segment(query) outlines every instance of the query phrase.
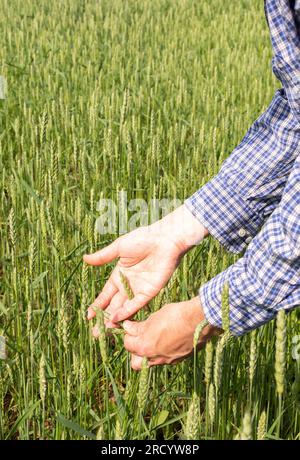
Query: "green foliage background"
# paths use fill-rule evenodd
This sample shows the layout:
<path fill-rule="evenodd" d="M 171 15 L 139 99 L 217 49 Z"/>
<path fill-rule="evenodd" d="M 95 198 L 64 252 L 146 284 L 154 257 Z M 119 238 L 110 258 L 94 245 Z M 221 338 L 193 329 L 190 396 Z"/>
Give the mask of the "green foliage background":
<path fill-rule="evenodd" d="M 102 365 L 98 343 L 91 339 L 90 328 L 85 319 L 85 312 L 111 271 L 111 266 L 93 271 L 82 265 L 81 254 L 107 244 L 114 236 L 100 237 L 93 229 L 98 214 L 96 204 L 100 197 L 117 199 L 119 190 L 126 190 L 129 198 L 186 198 L 217 172 L 222 162 L 239 142 L 252 122 L 268 105 L 278 84 L 270 71 L 271 48 L 261 0 L 140 0 L 68 0 L 62 1 L 2 0 L 0 30 L 0 72 L 8 81 L 8 97 L 0 105 L 1 209 L 1 252 L 0 333 L 7 338 L 7 359 L 0 361 L 0 437 L 4 439 L 70 439 L 98 437 L 148 438 L 171 439 L 183 436 L 187 410 L 195 388 L 200 396 L 199 438 L 204 439 L 232 439 L 238 434 L 245 411 L 250 410 L 253 438 L 262 410 L 267 412 L 267 438 L 299 439 L 299 367 L 291 355 L 292 337 L 300 331 L 296 311 L 289 315 L 287 324 L 286 385 L 283 401 L 279 402 L 274 377 L 275 325 L 270 323 L 251 337 L 257 344 L 254 382 L 250 385 L 249 372 L 250 335 L 234 341 L 224 350 L 222 383 L 217 396 L 214 420 L 210 420 L 208 412 L 208 386 L 204 381 L 205 350 L 199 353 L 195 372 L 192 359 L 173 367 L 151 369 L 148 382 L 148 398 L 143 412 L 137 410 L 136 395 L 140 377 L 131 371 L 128 356 L 122 349 L 122 336 L 108 337 L 109 366 Z M 150 306 L 153 311 L 165 302 L 181 300 L 195 295 L 201 284 L 234 261 L 214 240 L 208 240 L 187 256 L 166 289 Z"/>

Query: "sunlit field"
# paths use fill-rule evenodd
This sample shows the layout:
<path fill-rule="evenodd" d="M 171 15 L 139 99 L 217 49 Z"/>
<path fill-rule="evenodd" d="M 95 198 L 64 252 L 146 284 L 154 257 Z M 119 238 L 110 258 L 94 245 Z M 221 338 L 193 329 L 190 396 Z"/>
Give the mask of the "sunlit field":
<path fill-rule="evenodd" d="M 112 332 L 99 340 L 92 339 L 91 324 L 86 319 L 86 310 L 103 286 L 114 264 L 92 269 L 82 263 L 82 255 L 112 242 L 121 230 L 118 223 L 115 234 L 100 234 L 94 226 L 100 214 L 96 204 L 102 197 L 118 202 L 122 191 L 127 193 L 127 199 L 142 198 L 148 203 L 155 198 L 184 200 L 217 173 L 223 161 L 240 141 L 252 123 L 267 107 L 279 85 L 271 73 L 271 45 L 261 0 L 66 0 L 62 1 L 2 0 L 0 28 L 0 73 L 7 81 L 6 99 L 0 100 L 0 145 L 1 173 L 0 334 L 2 338 L 0 366 L 0 439 L 300 439 L 300 406 L 299 315 L 296 311 L 265 326 L 241 338 L 223 336 L 180 364 L 146 369 L 139 373 L 131 369 L 129 355 L 123 347 L 123 335 Z M 209 238 L 186 256 L 166 287 L 137 318 L 144 318 L 164 304 L 194 297 L 203 283 L 230 265 L 237 257 L 226 252 L 215 239 Z"/>

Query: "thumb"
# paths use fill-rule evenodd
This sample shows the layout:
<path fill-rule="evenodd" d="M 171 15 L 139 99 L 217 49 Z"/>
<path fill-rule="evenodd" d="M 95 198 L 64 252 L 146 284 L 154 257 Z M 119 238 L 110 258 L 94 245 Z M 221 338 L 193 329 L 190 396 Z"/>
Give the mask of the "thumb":
<path fill-rule="evenodd" d="M 131 366 L 133 370 L 140 371 L 142 368 L 143 361 L 143 357 L 137 356 L 139 355 L 132 354 L 131 357 Z"/>
<path fill-rule="evenodd" d="M 123 321 L 131 317 L 147 304 L 151 299 L 147 296 L 143 294 L 137 294 L 134 298 L 125 302 L 122 308 L 118 309 L 115 313 L 111 319 L 114 322 L 118 322 Z"/>
<path fill-rule="evenodd" d="M 123 327 L 126 333 L 133 336 L 138 336 L 140 332 L 140 324 L 142 323 L 135 321 L 131 321 L 127 320 L 123 322 Z"/>
<path fill-rule="evenodd" d="M 97 266 L 99 266 L 107 263 L 110 262 L 117 257 L 118 257 L 118 239 L 112 243 L 104 248 L 92 254 L 85 254 L 83 257 L 84 262 L 85 262 L 90 265 Z"/>

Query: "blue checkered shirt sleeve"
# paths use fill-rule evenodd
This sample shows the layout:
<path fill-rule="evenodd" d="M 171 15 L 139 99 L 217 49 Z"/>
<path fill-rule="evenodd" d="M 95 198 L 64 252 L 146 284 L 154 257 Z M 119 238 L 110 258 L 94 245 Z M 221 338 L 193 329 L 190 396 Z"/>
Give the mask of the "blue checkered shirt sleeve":
<path fill-rule="evenodd" d="M 221 294 L 225 281 L 228 281 L 231 316 L 231 329 L 233 334 L 240 335 L 272 319 L 278 310 L 282 308 L 289 310 L 300 304 L 300 121 L 300 12 L 299 3 L 288 0 L 266 0 L 265 9 L 270 31 L 274 55 L 272 62 L 274 72 L 282 84 L 282 89 L 277 91 L 267 110 L 256 120 L 239 145 L 223 164 L 220 173 L 184 202 L 196 218 L 230 251 L 237 253 L 247 249 L 243 257 L 236 263 L 201 287 L 199 293 L 206 317 L 214 325 L 221 327 Z"/>

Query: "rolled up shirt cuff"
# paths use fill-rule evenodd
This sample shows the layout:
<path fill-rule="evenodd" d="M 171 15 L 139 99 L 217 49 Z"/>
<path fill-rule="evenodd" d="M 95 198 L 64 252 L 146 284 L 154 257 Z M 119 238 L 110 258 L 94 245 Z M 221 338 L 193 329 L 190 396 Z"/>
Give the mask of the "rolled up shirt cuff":
<path fill-rule="evenodd" d="M 264 221 L 263 216 L 255 212 L 253 208 L 249 206 L 242 196 L 238 195 L 234 189 L 226 183 L 226 181 L 221 172 L 213 178 L 190 197 L 186 199 L 184 203 L 190 211 L 210 233 L 215 238 L 227 249 L 233 253 L 239 253 L 244 250 L 258 232 Z"/>
<path fill-rule="evenodd" d="M 257 306 L 247 305 L 243 301 L 235 291 L 230 279 L 234 277 L 234 272 L 239 261 L 238 262 L 216 276 L 202 286 L 199 290 L 199 294 L 201 305 L 203 309 L 205 317 L 210 324 L 222 329 L 222 292 L 226 281 L 229 287 L 229 304 L 230 310 L 229 314 L 230 320 L 230 330 L 233 336 L 240 336 L 262 325 L 271 320 L 275 317 L 276 312 L 268 309 Z"/>

